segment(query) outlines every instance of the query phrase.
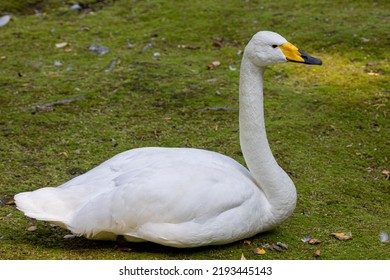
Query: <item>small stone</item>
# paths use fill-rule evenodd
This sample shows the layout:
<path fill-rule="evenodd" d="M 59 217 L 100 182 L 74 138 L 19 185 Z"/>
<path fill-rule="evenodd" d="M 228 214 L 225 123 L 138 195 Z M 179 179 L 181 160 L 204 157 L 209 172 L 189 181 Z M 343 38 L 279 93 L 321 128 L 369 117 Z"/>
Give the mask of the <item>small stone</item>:
<path fill-rule="evenodd" d="M 144 52 L 152 48 L 154 45 L 153 43 L 149 43 L 147 44 L 142 48 L 142 52 Z"/>
<path fill-rule="evenodd" d="M 88 49 L 90 52 L 98 55 L 104 55 L 109 52 L 109 48 L 107 47 L 95 44 L 93 44 L 89 46 Z"/>

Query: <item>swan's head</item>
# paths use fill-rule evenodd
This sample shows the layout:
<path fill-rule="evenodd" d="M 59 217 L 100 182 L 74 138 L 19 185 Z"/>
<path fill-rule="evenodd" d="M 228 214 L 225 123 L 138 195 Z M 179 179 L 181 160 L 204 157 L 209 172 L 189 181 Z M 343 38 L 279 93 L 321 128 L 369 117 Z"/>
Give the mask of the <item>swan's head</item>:
<path fill-rule="evenodd" d="M 322 61 L 307 54 L 301 51 L 296 47 L 290 43 L 284 38 L 280 35 L 274 32 L 268 31 L 260 31 L 254 35 L 248 44 L 245 49 L 245 55 L 249 58 L 251 62 L 260 67 L 264 67 L 270 65 L 289 61 L 294 62 L 309 64 L 321 65 Z"/>

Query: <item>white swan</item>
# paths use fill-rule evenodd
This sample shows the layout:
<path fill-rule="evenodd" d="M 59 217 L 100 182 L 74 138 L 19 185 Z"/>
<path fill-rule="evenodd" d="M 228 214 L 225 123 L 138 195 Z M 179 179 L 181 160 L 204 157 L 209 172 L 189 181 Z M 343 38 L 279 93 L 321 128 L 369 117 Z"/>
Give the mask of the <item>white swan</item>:
<path fill-rule="evenodd" d="M 86 173 L 71 180 L 56 188 L 44 188 L 31 192 L 16 194 L 15 201 L 18 209 L 24 212 L 26 216 L 55 223 L 77 234 L 91 239 L 114 240 L 119 236 L 124 236 L 127 240 L 136 242 L 149 241 L 173 247 L 194 247 L 208 245 L 224 244 L 250 237 L 258 233 L 274 228 L 292 214 L 296 203 L 296 191 L 293 183 L 286 173 L 280 168 L 273 156 L 267 140 L 264 121 L 263 100 L 263 75 L 267 65 L 289 61 L 320 65 L 321 61 L 300 51 L 278 34 L 265 30 L 254 35 L 246 47 L 242 60 L 240 78 L 240 105 L 239 118 L 241 147 L 249 171 L 231 158 L 211 151 L 187 148 L 143 148 L 130 150 L 119 154 Z"/>

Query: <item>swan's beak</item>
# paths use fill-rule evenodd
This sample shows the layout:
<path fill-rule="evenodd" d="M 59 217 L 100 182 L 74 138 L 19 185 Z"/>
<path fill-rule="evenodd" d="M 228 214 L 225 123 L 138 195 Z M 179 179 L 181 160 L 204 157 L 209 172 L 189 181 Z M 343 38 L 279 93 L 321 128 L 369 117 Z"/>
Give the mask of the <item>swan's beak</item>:
<path fill-rule="evenodd" d="M 301 51 L 291 43 L 288 42 L 278 47 L 282 50 L 282 51 L 288 61 L 300 63 L 318 65 L 322 65 L 322 61 L 319 59 L 313 57 Z"/>

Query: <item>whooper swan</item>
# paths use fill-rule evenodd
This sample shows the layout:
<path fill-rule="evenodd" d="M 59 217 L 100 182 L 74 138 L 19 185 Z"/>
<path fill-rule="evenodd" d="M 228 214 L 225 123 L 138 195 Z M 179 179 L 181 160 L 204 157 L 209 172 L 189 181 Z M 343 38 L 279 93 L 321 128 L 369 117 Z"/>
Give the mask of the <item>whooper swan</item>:
<path fill-rule="evenodd" d="M 253 236 L 258 233 L 274 228 L 291 215 L 296 205 L 296 190 L 292 181 L 277 163 L 271 152 L 266 135 L 263 104 L 263 77 L 266 66 L 287 61 L 321 65 L 321 61 L 306 54 L 277 34 L 269 31 L 261 31 L 254 35 L 246 47 L 243 55 L 240 73 L 239 108 L 240 143 L 248 169 L 229 157 L 210 151 L 188 148 L 139 148 L 120 153 L 93 169 L 55 188 L 42 188 L 35 191 L 16 194 L 15 201 L 18 209 L 24 212 L 26 216 L 54 223 L 68 229 L 77 235 L 82 235 L 90 239 L 115 240 L 119 235 L 132 242 L 149 241 L 173 247 L 192 247 L 225 244 Z"/>

